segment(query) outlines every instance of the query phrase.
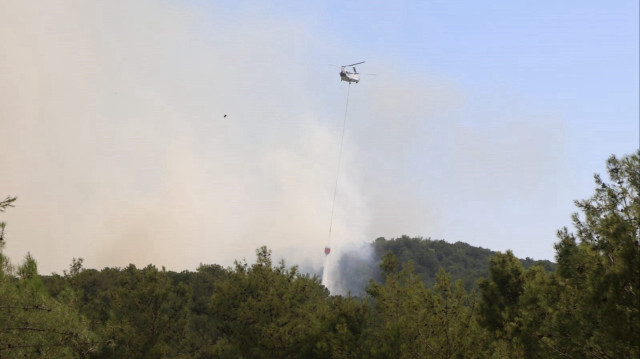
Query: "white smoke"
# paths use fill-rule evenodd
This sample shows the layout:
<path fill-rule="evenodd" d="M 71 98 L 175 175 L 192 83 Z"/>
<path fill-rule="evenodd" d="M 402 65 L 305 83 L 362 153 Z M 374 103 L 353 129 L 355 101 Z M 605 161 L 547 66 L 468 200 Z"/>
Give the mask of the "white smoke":
<path fill-rule="evenodd" d="M 321 268 L 328 234 L 346 91 L 336 72 L 325 64 L 343 59 L 345 46 L 332 38 L 321 38 L 305 19 L 267 17 L 251 3 L 229 9 L 212 3 L 207 11 L 184 4 L 150 1 L 0 1 L 0 195 L 18 195 L 17 206 L 4 213 L 8 255 L 19 258 L 30 250 L 44 273 L 65 269 L 73 257 L 82 257 L 88 267 L 157 264 L 176 270 L 193 269 L 200 263 L 231 265 L 234 259 L 253 258 L 255 249 L 266 244 L 276 256 L 305 268 Z M 330 258 L 338 259 L 346 245 L 367 243 L 380 236 L 419 235 L 458 240 L 501 250 L 487 242 L 494 232 L 461 231 L 453 219 L 469 217 L 465 206 L 480 202 L 485 209 L 498 208 L 497 218 L 513 209 L 505 204 L 530 199 L 536 206 L 554 195 L 540 196 L 549 185 L 548 175 L 563 157 L 556 150 L 563 139 L 553 122 L 533 121 L 518 110 L 508 124 L 490 120 L 480 111 L 473 119 L 462 118 L 466 95 L 452 84 L 418 73 L 408 78 L 401 68 L 367 59 L 370 71 L 379 74 L 352 86 L 345 140 L 333 222 Z M 485 177 L 473 177 L 485 167 L 496 170 Z M 543 143 L 528 139 L 529 132 L 548 139 Z M 507 134 L 519 143 L 493 138 Z M 508 185 L 492 183 L 505 177 L 511 181 Z M 548 229 L 550 248 L 556 226 Z M 528 181 L 514 181 L 524 172 Z"/>

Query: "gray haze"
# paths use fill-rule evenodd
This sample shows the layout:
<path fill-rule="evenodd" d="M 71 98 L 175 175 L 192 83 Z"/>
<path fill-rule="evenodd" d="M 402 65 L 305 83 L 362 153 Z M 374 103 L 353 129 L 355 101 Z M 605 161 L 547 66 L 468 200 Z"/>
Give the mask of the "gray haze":
<path fill-rule="evenodd" d="M 526 100 L 516 100 L 503 88 L 478 100 L 446 79 L 427 73 L 406 73 L 388 57 L 361 59 L 347 43 L 318 36 L 302 21 L 262 17 L 252 6 L 237 10 L 241 14 L 228 21 L 225 13 L 203 15 L 180 3 L 149 1 L 0 1 L 0 196 L 17 195 L 19 201 L 0 218 L 8 223 L 6 253 L 16 261 L 30 251 L 44 273 L 65 269 L 74 257 L 83 257 L 87 267 L 157 264 L 176 270 L 193 269 L 200 263 L 232 264 L 234 259 L 253 259 L 255 248 L 266 244 L 277 257 L 310 269 L 322 266 L 328 230 L 347 86 L 327 63 L 367 60 L 368 71 L 379 74 L 352 86 L 332 237 L 334 249 L 404 234 L 463 241 L 495 250 L 516 248 L 516 255 L 551 259 L 555 230 L 569 222 L 568 211 L 545 208 L 558 205 L 556 195 L 566 180 L 562 115 L 532 109 Z M 541 228 L 529 219 L 550 213 L 552 226 Z"/>

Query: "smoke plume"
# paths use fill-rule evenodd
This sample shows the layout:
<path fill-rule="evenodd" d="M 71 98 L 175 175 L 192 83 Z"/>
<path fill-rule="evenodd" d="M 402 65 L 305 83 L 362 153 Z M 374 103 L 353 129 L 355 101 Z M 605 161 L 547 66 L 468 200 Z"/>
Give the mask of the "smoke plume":
<path fill-rule="evenodd" d="M 255 249 L 266 244 L 279 257 L 305 268 L 322 268 L 328 231 L 347 85 L 339 82 L 337 70 L 325 67 L 327 62 L 361 60 L 342 58 L 345 45 L 316 34 L 313 21 L 265 16 L 249 3 L 227 9 L 211 4 L 207 11 L 185 4 L 144 0 L 128 1 L 0 1 L 0 195 L 18 195 L 16 206 L 2 215 L 7 224 L 5 253 L 18 258 L 30 250 L 44 273 L 65 269 L 73 257 L 83 257 L 88 267 L 156 264 L 176 270 L 193 269 L 200 263 L 231 265 L 234 259 L 253 259 Z M 338 259 L 347 249 L 382 236 L 420 235 L 466 241 L 499 250 L 503 248 L 482 242 L 498 233 L 488 220 L 489 232 L 478 231 L 468 215 L 479 208 L 509 212 L 513 201 L 529 200 L 537 211 L 543 188 L 554 187 L 544 176 L 557 168 L 562 133 L 547 130 L 549 121 L 533 121 L 527 109 L 513 109 L 509 118 L 492 119 L 486 108 L 467 118 L 464 109 L 475 103 L 456 85 L 419 73 L 408 78 L 400 68 L 368 59 L 377 75 L 352 86 L 344 147 L 333 222 L 332 255 Z M 528 137 L 533 133 L 548 140 L 543 144 Z M 555 228 L 548 229 L 551 244 Z"/>

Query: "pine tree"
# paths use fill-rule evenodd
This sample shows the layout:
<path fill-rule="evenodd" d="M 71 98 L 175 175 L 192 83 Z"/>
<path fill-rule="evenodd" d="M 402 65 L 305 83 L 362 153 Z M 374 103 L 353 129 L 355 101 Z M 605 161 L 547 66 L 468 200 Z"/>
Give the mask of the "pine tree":
<path fill-rule="evenodd" d="M 556 244 L 559 282 L 563 290 L 553 324 L 557 335 L 556 345 L 561 352 L 577 356 L 600 358 L 640 357 L 640 276 L 640 152 L 619 159 L 611 155 L 606 164 L 610 182 L 606 182 L 598 175 L 594 176 L 596 185 L 595 194 L 589 199 L 575 202 L 583 215 L 575 214 L 572 218 L 577 233 L 571 233 L 565 228 L 558 233 L 560 241 Z"/>

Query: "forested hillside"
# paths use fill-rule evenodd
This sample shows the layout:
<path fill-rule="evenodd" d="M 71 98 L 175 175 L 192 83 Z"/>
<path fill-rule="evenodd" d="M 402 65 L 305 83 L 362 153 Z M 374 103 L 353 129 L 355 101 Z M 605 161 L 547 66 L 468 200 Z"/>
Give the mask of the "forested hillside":
<path fill-rule="evenodd" d="M 62 275 L 39 276 L 35 259 L 29 256 L 19 266 L 13 266 L 5 255 L 0 254 L 0 358 L 434 358 L 636 358 L 640 356 L 640 199 L 640 152 L 620 159 L 612 156 L 607 162 L 609 183 L 596 176 L 596 192 L 591 198 L 575 202 L 581 213 L 573 216 L 575 234 L 565 228 L 558 231 L 555 272 L 545 262 L 527 267 L 509 251 L 501 254 L 463 244 L 404 237 L 392 240 L 379 239 L 373 244 L 382 255 L 378 282 L 370 282 L 363 297 L 331 296 L 317 277 L 302 273 L 294 266 L 272 262 L 271 253 L 266 247 L 258 248 L 255 264 L 239 262 L 232 268 L 203 264 L 194 272 L 172 272 L 150 265 L 141 269 L 131 265 L 125 268 L 83 269 L 82 260 L 76 258 Z M 488 274 L 478 282 L 478 293 L 467 291 L 464 280 L 453 281 L 451 273 L 475 276 L 474 265 L 481 266 L 483 255 Z M 13 205 L 15 199 L 10 197 L 0 203 L 0 212 Z M 410 258 L 415 265 L 402 264 Z"/>
<path fill-rule="evenodd" d="M 363 295 L 371 277 L 377 281 L 382 279 L 379 265 L 384 255 L 389 252 L 396 256 L 399 263 L 412 263 L 414 272 L 422 279 L 424 284 L 429 287 L 435 284 L 438 271 L 443 268 L 454 280 L 462 280 L 466 291 L 477 290 L 478 280 L 488 277 L 489 261 L 490 257 L 498 253 L 488 249 L 472 246 L 464 242 L 449 243 L 442 240 L 434 240 L 427 238 L 403 236 L 395 239 L 378 238 L 371 245 L 374 254 L 372 261 L 363 261 L 347 252 L 340 260 L 341 276 L 344 280 L 346 288 L 350 289 L 352 295 Z M 534 260 L 530 258 L 520 259 L 525 269 L 539 264 L 548 272 L 555 271 L 555 264 L 547 260 Z"/>

